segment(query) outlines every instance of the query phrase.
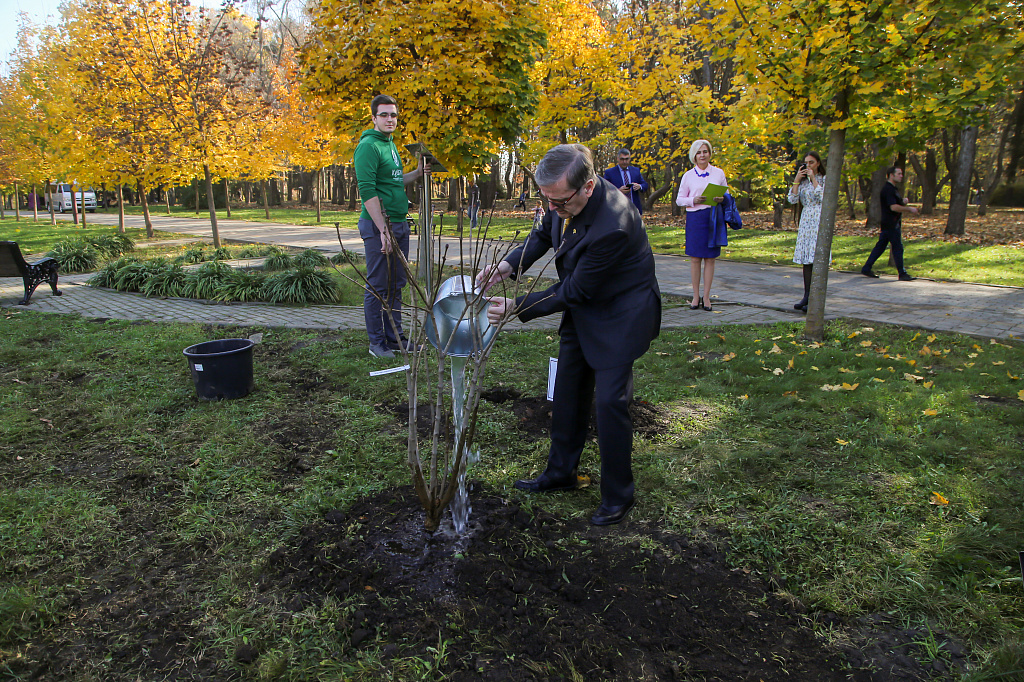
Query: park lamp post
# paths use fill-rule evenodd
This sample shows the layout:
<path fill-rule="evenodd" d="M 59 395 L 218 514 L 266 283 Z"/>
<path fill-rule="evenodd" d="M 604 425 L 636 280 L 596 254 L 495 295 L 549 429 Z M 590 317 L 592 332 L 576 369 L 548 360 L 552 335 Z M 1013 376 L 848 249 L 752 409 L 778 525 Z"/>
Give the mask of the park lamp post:
<path fill-rule="evenodd" d="M 433 241 L 432 228 L 432 186 L 428 177 L 425 173 L 420 179 L 418 188 L 419 200 L 419 223 L 417 257 L 417 276 L 424 284 L 427 291 L 432 291 L 432 265 L 433 261 L 432 246 Z M 420 158 L 424 158 L 431 163 L 431 172 L 447 172 L 446 168 L 436 160 L 423 143 L 417 142 L 404 147 L 417 158 L 417 167 Z"/>

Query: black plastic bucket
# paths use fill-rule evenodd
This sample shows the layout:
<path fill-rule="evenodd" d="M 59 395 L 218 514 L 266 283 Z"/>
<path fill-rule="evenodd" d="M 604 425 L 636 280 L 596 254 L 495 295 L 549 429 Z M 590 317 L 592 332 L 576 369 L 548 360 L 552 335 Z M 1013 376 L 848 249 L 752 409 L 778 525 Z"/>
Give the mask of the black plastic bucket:
<path fill-rule="evenodd" d="M 255 343 L 248 339 L 223 339 L 196 344 L 187 348 L 182 352 L 188 360 L 193 381 L 199 398 L 203 400 L 218 400 L 239 398 L 245 396 L 254 388 L 253 369 L 253 348 Z"/>

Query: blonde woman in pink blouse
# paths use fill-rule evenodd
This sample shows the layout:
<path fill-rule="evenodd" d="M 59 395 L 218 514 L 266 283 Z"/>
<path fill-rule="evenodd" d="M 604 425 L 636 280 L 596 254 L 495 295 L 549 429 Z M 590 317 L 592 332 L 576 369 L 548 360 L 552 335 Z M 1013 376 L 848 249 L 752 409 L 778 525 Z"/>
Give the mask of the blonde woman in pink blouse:
<path fill-rule="evenodd" d="M 714 275 L 715 259 L 720 256 L 721 246 L 708 247 L 714 228 L 711 207 L 724 199 L 719 197 L 706 201 L 702 193 L 709 183 L 728 187 L 724 171 L 710 164 L 713 148 L 709 140 L 699 139 L 690 144 L 689 159 L 695 166 L 683 174 L 676 199 L 676 205 L 686 208 L 685 239 L 685 252 L 690 259 L 693 294 L 690 310 L 702 309 L 706 311 L 712 311 L 710 291 Z M 704 273 L 704 287 L 703 296 L 699 295 L 702 264 Z"/>

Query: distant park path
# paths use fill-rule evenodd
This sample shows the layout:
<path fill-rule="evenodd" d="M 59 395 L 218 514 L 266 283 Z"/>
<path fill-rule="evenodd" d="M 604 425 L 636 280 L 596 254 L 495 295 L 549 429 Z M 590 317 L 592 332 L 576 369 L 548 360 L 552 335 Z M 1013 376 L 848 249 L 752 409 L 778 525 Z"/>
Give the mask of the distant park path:
<path fill-rule="evenodd" d="M 870 279 L 854 273 L 830 271 L 826 315 L 830 319 L 841 317 L 941 331 L 1000 338 L 1024 338 L 1024 288 L 921 280 L 900 282 L 893 276 Z M 232 325 L 256 325 L 330 329 L 363 328 L 362 309 L 342 306 L 316 306 L 293 308 L 263 304 L 227 304 L 175 299 L 149 299 L 141 295 L 97 289 L 83 285 L 89 275 L 61 276 L 62 297 L 53 297 L 45 284 L 38 289 L 27 309 L 43 312 L 75 313 L 89 318 L 140 319 Z M 687 306 L 665 310 L 665 327 L 757 323 L 798 320 L 801 316 L 791 308 L 803 293 L 800 268 L 718 260 L 713 289 L 714 312 L 690 311 Z M 310 227 L 220 219 L 218 223 L 222 240 L 275 244 L 337 253 L 340 249 L 334 225 Z M 656 256 L 658 279 L 663 293 L 691 297 L 688 257 L 660 255 Z M 210 238 L 209 221 L 180 217 L 152 216 L 155 229 Z M 14 309 L 23 292 L 20 280 L 0 278 L 0 305 Z M 355 229 L 341 230 L 345 247 L 361 254 L 363 245 Z M 90 214 L 88 220 L 94 224 L 116 224 L 116 215 Z M 525 328 L 554 328 L 558 318 L 546 318 L 521 326 Z M 142 216 L 126 216 L 127 227 L 144 228 Z M 449 241 L 449 263 L 458 255 L 457 241 Z M 414 236 L 411 253 L 417 249 Z"/>

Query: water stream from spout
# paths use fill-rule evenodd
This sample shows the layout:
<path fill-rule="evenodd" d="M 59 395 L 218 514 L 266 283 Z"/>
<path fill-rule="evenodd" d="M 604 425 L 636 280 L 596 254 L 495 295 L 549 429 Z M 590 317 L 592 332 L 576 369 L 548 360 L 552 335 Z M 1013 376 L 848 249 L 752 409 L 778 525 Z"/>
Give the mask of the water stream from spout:
<path fill-rule="evenodd" d="M 463 535 L 466 530 L 471 510 L 471 506 L 466 483 L 466 474 L 468 465 L 479 461 L 479 450 L 471 453 L 467 447 L 463 445 L 464 455 L 457 479 L 457 491 L 450 505 L 453 527 L 457 535 Z M 453 399 L 453 420 L 456 434 L 464 434 L 464 408 L 466 396 L 466 384 L 465 373 L 468 357 L 449 356 L 451 367 Z M 453 463 L 456 458 L 457 453 L 453 452 Z"/>

